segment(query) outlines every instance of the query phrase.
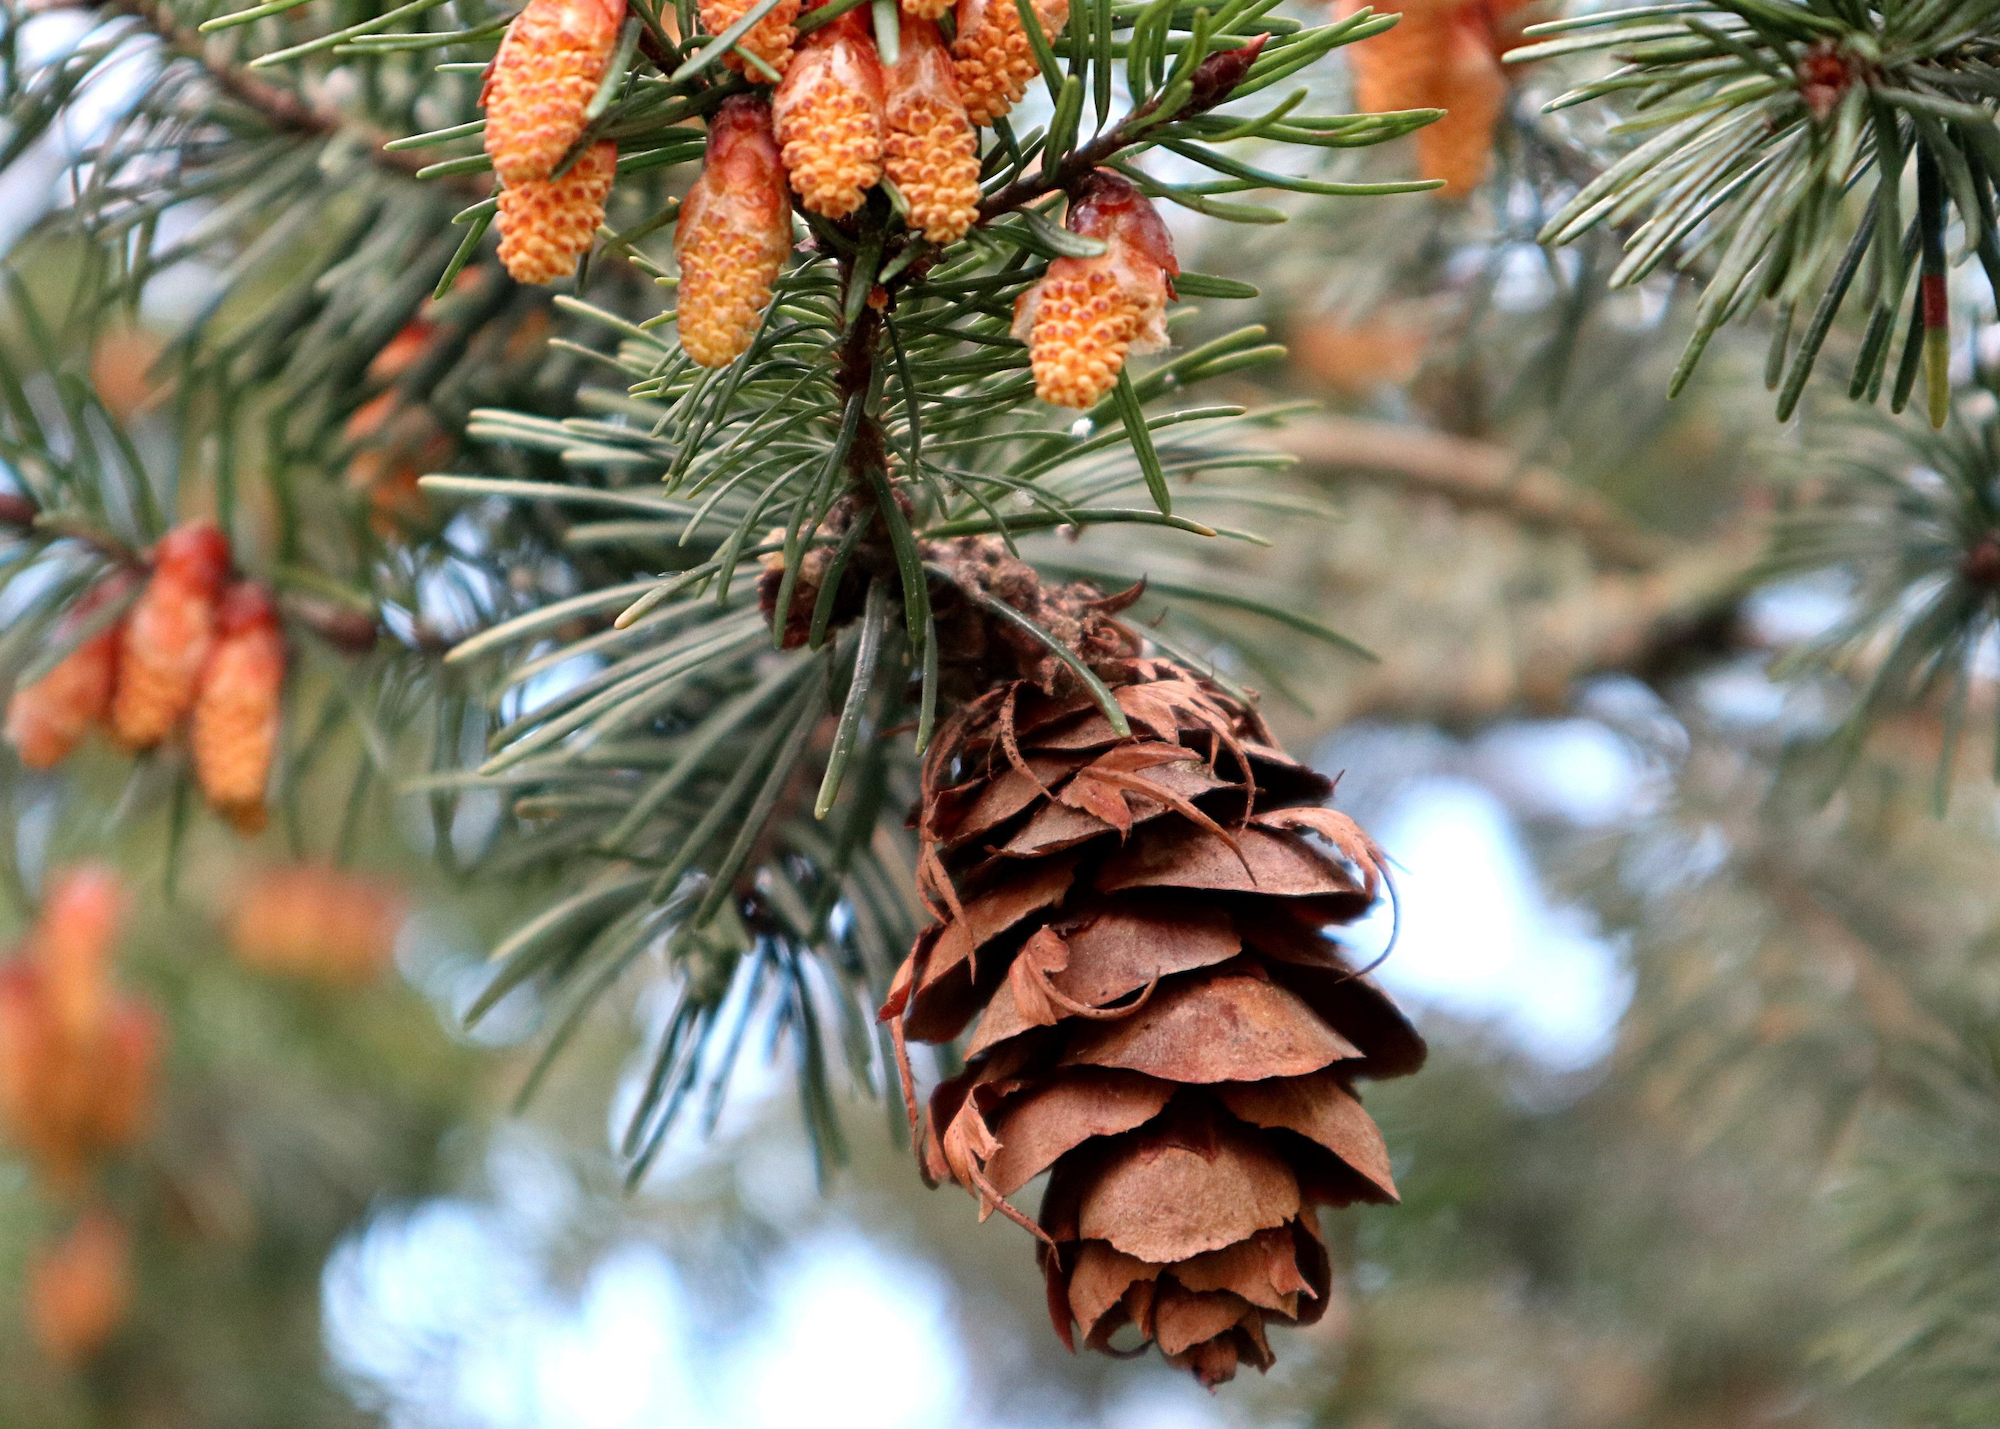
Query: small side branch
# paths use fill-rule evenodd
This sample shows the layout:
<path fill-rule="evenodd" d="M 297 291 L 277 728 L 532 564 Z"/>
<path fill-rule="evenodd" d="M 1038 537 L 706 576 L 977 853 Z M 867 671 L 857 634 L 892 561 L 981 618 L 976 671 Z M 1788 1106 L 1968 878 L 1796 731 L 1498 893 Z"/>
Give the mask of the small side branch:
<path fill-rule="evenodd" d="M 1574 535 L 1600 566 L 1635 571 L 1652 570 L 1671 552 L 1671 544 L 1638 528 L 1610 502 L 1545 468 L 1523 464 L 1515 453 L 1501 446 L 1384 422 L 1342 417 L 1294 421 L 1275 435 L 1276 445 L 1298 458 L 1307 471 L 1319 478 L 1349 475 L 1393 483 L 1415 492 L 1437 495 L 1461 507 L 1494 511 L 1529 527 Z"/>

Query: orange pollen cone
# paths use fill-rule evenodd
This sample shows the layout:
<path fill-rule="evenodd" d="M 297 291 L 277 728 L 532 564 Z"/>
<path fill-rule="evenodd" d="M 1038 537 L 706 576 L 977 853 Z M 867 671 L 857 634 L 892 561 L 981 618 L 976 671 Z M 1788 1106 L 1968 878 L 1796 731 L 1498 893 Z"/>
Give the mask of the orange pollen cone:
<path fill-rule="evenodd" d="M 1104 241 L 1107 251 L 1098 257 L 1054 259 L 1043 279 L 1017 299 L 1014 336 L 1028 344 L 1038 397 L 1053 405 L 1072 408 L 1092 407 L 1112 390 L 1130 352 L 1156 351 L 1166 346 L 1165 309 L 1178 268 L 1169 235 L 1150 202 L 1125 180 L 1101 171 L 1091 176 L 1073 198 L 1065 224 L 1071 231 Z"/>
<path fill-rule="evenodd" d="M 556 177 L 526 181 L 502 190 L 496 219 L 502 236 L 498 254 L 508 273 L 521 283 L 546 284 L 571 275 L 594 241 L 616 173 L 617 147 L 613 141 L 602 141 L 581 154 L 568 171 Z"/>
<path fill-rule="evenodd" d="M 5 733 L 25 767 L 44 770 L 62 762 L 82 741 L 91 728 L 108 718 L 115 689 L 122 626 L 116 622 L 81 640 L 72 651 L 34 683 L 16 690 L 7 704 Z M 94 613 L 125 595 L 131 584 L 126 577 L 115 576 L 96 585 L 76 602 L 63 624 L 71 631 L 91 623 Z"/>
<path fill-rule="evenodd" d="M 885 128 L 883 78 L 876 47 L 859 10 L 851 10 L 806 37 L 773 98 L 773 121 L 789 183 L 807 208 L 826 217 L 841 218 L 857 210 L 882 175 Z"/>
<path fill-rule="evenodd" d="M 218 636 L 203 675 L 193 714 L 190 740 L 196 777 L 208 804 L 246 833 L 259 832 L 266 822 L 265 794 L 279 736 L 286 646 L 270 596 L 257 584 L 244 581 L 231 589 L 222 602 L 218 617 Z"/>
<path fill-rule="evenodd" d="M 782 0 L 746 32 L 735 48 L 754 56 L 781 76 L 787 72 L 797 39 L 795 24 L 801 9 L 800 0 Z M 712 35 L 719 35 L 736 23 L 754 6 L 754 0 L 701 0 L 699 11 L 704 28 Z M 722 64 L 758 83 L 770 83 L 769 77 L 744 61 L 733 49 L 722 56 Z"/>
<path fill-rule="evenodd" d="M 624 0 L 531 0 L 508 28 L 482 91 L 481 103 L 487 114 L 484 146 L 503 185 L 511 188 L 530 181 L 547 180 L 584 132 L 586 111 L 614 54 L 626 8 Z"/>
<path fill-rule="evenodd" d="M 883 169 L 908 204 L 910 225 L 932 241 L 944 246 L 961 239 L 978 216 L 980 167 L 976 136 L 959 90 L 953 67 L 934 22 L 903 16 L 898 61 L 885 75 L 887 129 Z"/>
<path fill-rule="evenodd" d="M 173 733 L 193 705 L 199 677 L 212 641 L 215 605 L 228 574 L 231 559 L 227 539 L 210 523 L 196 522 L 177 528 L 162 539 L 155 554 L 153 574 L 121 627 L 117 679 L 111 710 L 113 738 L 129 751 L 156 747 Z"/>
<path fill-rule="evenodd" d="M 951 48 L 957 76 L 968 115 L 975 124 L 984 126 L 1007 114 L 1020 99 L 1040 68 L 1014 0 L 958 0 L 956 37 Z M 1045 35 L 1053 38 L 1067 25 L 1069 0 L 1035 0 L 1033 11 Z"/>
<path fill-rule="evenodd" d="M 675 240 L 679 277 L 677 321 L 681 344 L 695 364 L 710 368 L 728 365 L 749 348 L 791 245 L 791 215 L 770 106 L 752 94 L 728 99 L 711 121 L 705 167 L 680 210 Z"/>

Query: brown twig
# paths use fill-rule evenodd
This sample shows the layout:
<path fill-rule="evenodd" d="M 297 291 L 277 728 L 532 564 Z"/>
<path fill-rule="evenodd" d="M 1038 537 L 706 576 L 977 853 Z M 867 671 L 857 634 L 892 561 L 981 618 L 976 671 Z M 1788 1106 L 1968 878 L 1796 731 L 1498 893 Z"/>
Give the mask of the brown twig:
<path fill-rule="evenodd" d="M 1517 454 L 1502 446 L 1385 422 L 1345 417 L 1323 417 L 1292 422 L 1275 435 L 1276 444 L 1299 459 L 1306 471 L 1319 478 L 1347 476 L 1385 480 L 1415 492 L 1437 495 L 1461 507 L 1497 511 L 1525 526 L 1571 534 L 1604 567 L 1644 572 L 1658 567 L 1673 549 L 1670 543 L 1640 529 L 1607 500 L 1548 469 L 1523 463 Z"/>
<path fill-rule="evenodd" d="M 134 19 L 176 56 L 199 66 L 215 89 L 258 115 L 274 129 L 303 137 L 326 138 L 345 131 L 362 141 L 375 163 L 404 175 L 413 175 L 430 161 L 420 154 L 385 150 L 382 146 L 395 136 L 356 122 L 336 108 L 314 104 L 293 90 L 262 79 L 242 67 L 211 59 L 201 35 L 180 27 L 166 8 L 155 0 L 46 0 L 36 8 L 41 11 L 96 10 Z"/>
<path fill-rule="evenodd" d="M 1053 170 L 1038 169 L 1033 175 L 1024 175 L 981 202 L 978 221 L 982 224 L 1021 208 L 1056 190 L 1067 188 L 1143 136 L 1144 132 L 1180 119 L 1197 116 L 1226 100 L 1246 74 L 1270 37 L 1262 34 L 1245 46 L 1208 55 L 1194 68 L 1189 99 L 1169 116 L 1156 115 L 1161 96 L 1156 94 L 1114 126 L 1063 157 Z"/>
<path fill-rule="evenodd" d="M 60 515 L 43 514 L 32 499 L 17 493 L 0 493 L 0 524 L 24 536 L 76 542 L 121 570 L 143 575 L 151 569 L 150 556 L 100 528 Z M 310 630 L 337 649 L 350 654 L 365 653 L 376 645 L 382 629 L 373 616 L 311 596 L 287 593 L 280 600 L 287 618 Z"/>

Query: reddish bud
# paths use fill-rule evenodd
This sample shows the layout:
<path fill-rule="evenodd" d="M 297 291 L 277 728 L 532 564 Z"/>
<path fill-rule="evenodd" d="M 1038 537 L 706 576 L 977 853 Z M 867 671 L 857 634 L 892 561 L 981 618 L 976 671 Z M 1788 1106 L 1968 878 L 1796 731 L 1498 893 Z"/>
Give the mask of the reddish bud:
<path fill-rule="evenodd" d="M 1244 46 L 1210 54 L 1197 65 L 1191 82 L 1192 93 L 1185 112 L 1196 115 L 1226 101 L 1242 81 L 1271 37 L 1261 33 Z"/>

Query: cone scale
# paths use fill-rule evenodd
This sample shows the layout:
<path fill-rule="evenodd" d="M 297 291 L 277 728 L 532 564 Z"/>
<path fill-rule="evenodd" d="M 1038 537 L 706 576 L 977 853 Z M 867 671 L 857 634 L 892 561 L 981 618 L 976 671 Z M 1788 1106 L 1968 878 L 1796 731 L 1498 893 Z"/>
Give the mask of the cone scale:
<path fill-rule="evenodd" d="M 1064 1344 L 1110 1351 L 1150 1342 L 1209 1386 L 1273 1361 L 1268 1324 L 1314 1322 L 1327 1308 L 1332 1270 L 1318 1230 L 1318 1208 L 1396 1200 L 1384 1142 L 1354 1092 L 1357 1079 L 1414 1072 L 1425 1056 L 1422 1041 L 1385 995 L 1357 971 L 1323 929 L 1355 920 L 1377 900 L 1381 855 L 1347 816 L 1320 807 L 1332 783 L 1282 752 L 1255 711 L 1172 662 L 1131 658 L 1099 666 L 1132 730 L 1122 737 L 1087 693 L 1052 694 L 1028 680 L 1004 684 L 967 706 L 940 731 L 927 760 L 919 820 L 921 883 L 937 920 L 919 937 L 882 1010 L 899 1045 L 967 1038 L 965 1069 L 934 1089 L 921 1130 L 926 1177 L 952 1180 L 1038 1236 L 1051 1318 Z M 1029 1219 L 1015 1199 L 1046 1174 L 1038 1219 Z"/>

